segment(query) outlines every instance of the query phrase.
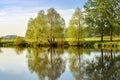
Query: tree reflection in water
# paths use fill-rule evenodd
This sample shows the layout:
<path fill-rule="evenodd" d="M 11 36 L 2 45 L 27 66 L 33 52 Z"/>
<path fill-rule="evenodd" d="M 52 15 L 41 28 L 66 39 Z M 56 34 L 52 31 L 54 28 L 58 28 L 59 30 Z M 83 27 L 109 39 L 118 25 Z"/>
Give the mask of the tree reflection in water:
<path fill-rule="evenodd" d="M 72 73 L 75 79 L 76 80 L 82 80 L 84 76 L 84 64 L 81 60 L 81 55 L 83 54 L 83 50 L 85 49 L 78 47 L 70 47 L 68 50 L 69 54 L 70 52 L 69 59 L 69 64 L 70 62 L 69 66 L 70 70 Z"/>
<path fill-rule="evenodd" d="M 28 60 L 28 65 L 29 69 L 31 72 L 35 72 L 39 77 L 40 80 L 45 80 L 45 78 L 48 78 L 48 80 L 54 80 L 58 79 L 65 70 L 65 65 L 66 63 L 65 58 L 64 58 L 61 56 L 63 52 L 63 49 L 61 48 L 57 49 L 59 48 L 56 49 L 52 47 L 48 48 L 50 49 L 46 48 L 36 48 L 36 49 L 30 48 L 29 47 L 27 56 Z"/>
<path fill-rule="evenodd" d="M 86 48 L 85 50 L 81 48 L 78 47 L 78 48 L 73 47 L 68 49 L 69 57 L 69 66 L 70 70 L 72 73 L 75 79 L 76 80 L 120 80 L 120 54 L 118 53 L 117 52 L 117 51 L 110 50 L 106 50 L 100 49 L 102 50 L 97 50 L 97 53 L 98 51 L 102 53 L 101 54 L 100 56 L 94 56 L 94 58 L 90 59 L 92 60 L 86 59 L 82 56 L 86 54 L 86 52 Z M 89 54 L 89 51 L 87 51 L 88 52 L 87 54 Z M 85 59 L 85 61 L 84 59 L 83 61 L 83 57 Z M 95 54 L 97 54 L 96 52 Z"/>
<path fill-rule="evenodd" d="M 116 55 L 118 54 L 116 53 L 113 54 L 113 50 L 109 50 L 103 51 L 103 49 L 101 49 L 101 55 L 99 58 L 97 55 L 96 60 L 88 61 L 87 62 L 88 65 L 87 66 L 85 69 L 86 69 L 86 73 L 87 79 L 92 80 L 120 80 L 120 76 L 119 78 L 120 74 L 120 55 Z"/>
<path fill-rule="evenodd" d="M 18 54 L 24 53 L 22 52 L 26 49 L 24 47 L 16 46 L 15 45 L 14 49 L 16 53 L 16 54 L 20 55 Z"/>
<path fill-rule="evenodd" d="M 78 47 L 71 47 L 66 51 L 68 51 L 68 55 L 67 59 L 69 63 L 68 64 L 70 65 L 66 65 L 66 58 L 63 57 L 64 49 L 60 48 L 56 48 L 50 47 L 52 48 L 28 48 L 27 58 L 28 63 L 28 67 L 29 69 L 32 73 L 36 73 L 39 77 L 40 80 L 46 80 L 44 79 L 51 80 L 57 80 L 65 70 L 65 66 L 68 66 L 72 74 L 75 79 L 76 80 L 120 80 L 120 53 L 116 52 L 118 51 L 110 50 L 102 50 L 104 49 L 98 50 L 94 50 L 93 48 L 93 51 L 90 49 L 85 49 Z M 92 58 L 88 59 L 84 56 L 87 55 L 89 57 L 92 53 Z M 94 55 L 92 52 L 95 52 Z M 96 54 L 99 53 L 101 54 Z M 66 77 L 68 77 L 67 75 Z"/>
<path fill-rule="evenodd" d="M 2 53 L 1 47 L 0 49 L 0 53 Z"/>

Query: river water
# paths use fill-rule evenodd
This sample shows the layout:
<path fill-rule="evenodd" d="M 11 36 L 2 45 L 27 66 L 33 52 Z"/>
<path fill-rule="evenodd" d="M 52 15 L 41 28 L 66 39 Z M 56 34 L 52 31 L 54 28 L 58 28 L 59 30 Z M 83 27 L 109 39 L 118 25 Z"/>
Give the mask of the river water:
<path fill-rule="evenodd" d="M 66 49 L 62 48 L 25 48 L 16 47 L 12 48 L 0 48 L 0 80 L 120 80 L 120 51 L 116 49 L 87 49 L 75 47 L 70 47 Z"/>

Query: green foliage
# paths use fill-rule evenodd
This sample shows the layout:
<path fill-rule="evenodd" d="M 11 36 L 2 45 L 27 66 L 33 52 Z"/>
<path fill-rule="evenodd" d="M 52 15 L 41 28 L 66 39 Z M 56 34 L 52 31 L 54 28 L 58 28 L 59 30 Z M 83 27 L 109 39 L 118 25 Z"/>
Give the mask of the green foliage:
<path fill-rule="evenodd" d="M 3 44 L 2 42 L 0 46 L 3 47 L 9 47 L 13 46 L 13 42 L 4 42 Z"/>
<path fill-rule="evenodd" d="M 110 1 L 104 0 L 105 1 L 101 0 L 88 0 L 84 6 L 85 10 L 85 15 L 86 21 L 88 25 L 95 28 L 96 32 L 97 33 L 101 35 L 101 41 L 103 36 L 104 35 L 108 35 L 108 33 L 111 37 L 111 41 L 112 39 L 113 32 L 115 33 L 116 31 L 115 30 L 119 29 L 120 25 L 119 23 L 120 21 L 120 14 L 119 16 L 120 12 L 120 0 L 108 0 Z"/>
<path fill-rule="evenodd" d="M 27 39 L 31 39 L 42 44 L 42 43 L 46 42 L 45 43 L 49 40 L 50 41 L 54 39 L 57 41 L 58 40 L 59 40 L 64 37 L 64 32 L 65 22 L 63 18 L 61 17 L 59 13 L 57 13 L 57 12 L 54 8 L 50 8 L 49 10 L 48 8 L 48 12 L 46 15 L 45 12 L 42 10 L 38 13 L 37 17 L 33 19 L 31 18 L 28 23 L 28 27 L 26 33 L 26 37 Z"/>
<path fill-rule="evenodd" d="M 14 45 L 17 46 L 25 46 L 25 40 L 21 37 L 17 36 L 15 40 L 14 41 Z"/>
<path fill-rule="evenodd" d="M 78 8 L 76 8 L 74 13 L 73 14 L 73 15 L 69 23 L 69 25 L 67 31 L 67 37 L 71 38 L 75 40 L 79 43 L 82 38 L 83 40 L 84 35 L 83 37 L 84 33 L 84 29 L 83 25 L 84 27 L 83 21 L 84 23 L 83 15 L 80 9 Z"/>
<path fill-rule="evenodd" d="M 28 27 L 26 33 L 26 38 L 28 39 L 32 39 L 38 42 L 41 42 L 42 40 L 46 40 L 47 36 L 47 26 L 46 28 L 47 24 L 47 20 L 45 14 L 43 10 L 39 11 L 39 12 L 36 18 L 33 19 L 31 18 L 28 23 Z"/>

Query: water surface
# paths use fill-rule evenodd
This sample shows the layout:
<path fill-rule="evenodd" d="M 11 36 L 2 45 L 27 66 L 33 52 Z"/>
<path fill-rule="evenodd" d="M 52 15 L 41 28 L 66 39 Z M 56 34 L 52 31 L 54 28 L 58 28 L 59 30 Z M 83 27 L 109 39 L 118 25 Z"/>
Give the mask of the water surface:
<path fill-rule="evenodd" d="M 17 47 L 13 48 L 0 48 L 0 80 L 120 80 L 120 51 L 118 50 L 114 50 L 108 49 L 110 50 L 98 49 L 86 49 L 74 47 L 69 47 L 68 49 L 60 48 L 24 48 Z"/>

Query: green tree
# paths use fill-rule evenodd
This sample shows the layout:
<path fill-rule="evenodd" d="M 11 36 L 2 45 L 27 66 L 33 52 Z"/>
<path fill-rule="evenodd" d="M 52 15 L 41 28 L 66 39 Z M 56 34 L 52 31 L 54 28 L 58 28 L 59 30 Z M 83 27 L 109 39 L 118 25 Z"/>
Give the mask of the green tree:
<path fill-rule="evenodd" d="M 33 37 L 33 35 L 34 31 L 33 33 L 34 27 L 33 23 L 34 25 L 33 20 L 35 19 L 31 18 L 30 19 L 28 22 L 28 27 L 27 28 L 25 37 L 28 39 L 34 38 Z"/>
<path fill-rule="evenodd" d="M 31 18 L 28 23 L 28 27 L 26 33 L 26 38 L 29 39 L 36 40 L 34 41 L 41 42 L 46 41 L 47 37 L 47 33 L 46 35 L 47 31 L 47 29 L 46 25 L 47 25 L 45 12 L 42 10 L 40 12 L 39 10 L 37 17 L 33 19 Z"/>
<path fill-rule="evenodd" d="M 57 13 L 57 12 L 54 8 L 50 8 L 49 10 L 48 8 L 48 12 L 46 15 L 45 12 L 43 10 L 39 11 L 38 16 L 33 19 L 31 18 L 28 23 L 28 27 L 26 33 L 26 38 L 29 39 L 36 41 L 40 43 L 48 43 L 48 40 L 50 44 L 54 43 L 56 41 L 54 40 L 59 41 L 62 39 L 63 39 L 64 35 L 65 22 L 63 18 L 61 17 L 59 13 Z"/>
<path fill-rule="evenodd" d="M 86 17 L 86 21 L 88 24 L 96 29 L 96 33 L 97 32 L 101 34 L 101 41 L 103 41 L 103 36 L 106 31 L 105 31 L 107 27 L 107 30 L 110 34 L 111 38 L 110 39 L 112 42 L 112 38 L 113 32 L 114 32 L 116 27 L 119 26 L 120 16 L 119 17 L 120 11 L 120 0 L 103 0 L 105 1 L 99 0 L 88 0 L 84 6 L 85 10 Z"/>
<path fill-rule="evenodd" d="M 76 8 L 74 13 L 73 14 L 71 19 L 69 23 L 67 34 L 69 38 L 72 38 L 77 39 L 77 45 L 80 45 L 79 41 L 80 43 L 80 39 L 84 38 L 83 37 L 83 32 L 84 34 L 83 29 L 83 24 L 84 20 L 83 15 L 80 9 L 81 8 Z"/>
<path fill-rule="evenodd" d="M 50 8 L 49 10 L 48 8 L 47 19 L 48 21 L 47 22 L 49 30 L 48 32 L 49 34 L 49 39 L 48 40 L 50 44 L 53 44 L 55 41 L 55 39 L 58 40 L 63 38 L 64 36 L 65 20 L 64 22 L 64 20 L 60 15 L 54 8 Z"/>
<path fill-rule="evenodd" d="M 96 29 L 97 32 L 101 34 L 101 41 L 103 41 L 104 27 L 104 16 L 106 15 L 102 15 L 105 13 L 102 13 L 103 7 L 101 7 L 101 2 L 98 0 L 99 1 L 95 0 L 88 0 L 88 2 L 84 5 L 85 11 L 85 19 L 88 25 Z"/>
<path fill-rule="evenodd" d="M 47 19 L 45 13 L 42 9 L 41 11 L 39 11 L 38 15 L 35 20 L 36 22 L 35 27 L 35 31 L 34 36 L 36 40 L 41 41 L 42 41 L 42 42 L 47 40 L 47 35 L 48 37 L 47 32 L 47 21 L 46 23 Z"/>
<path fill-rule="evenodd" d="M 105 7 L 106 11 L 105 9 L 106 14 L 107 24 L 109 28 L 110 34 L 110 40 L 112 41 L 113 32 L 117 32 L 115 31 L 117 27 L 118 30 L 120 26 L 120 0 L 108 0 L 110 1 L 106 1 L 106 2 L 102 4 L 106 6 Z"/>

